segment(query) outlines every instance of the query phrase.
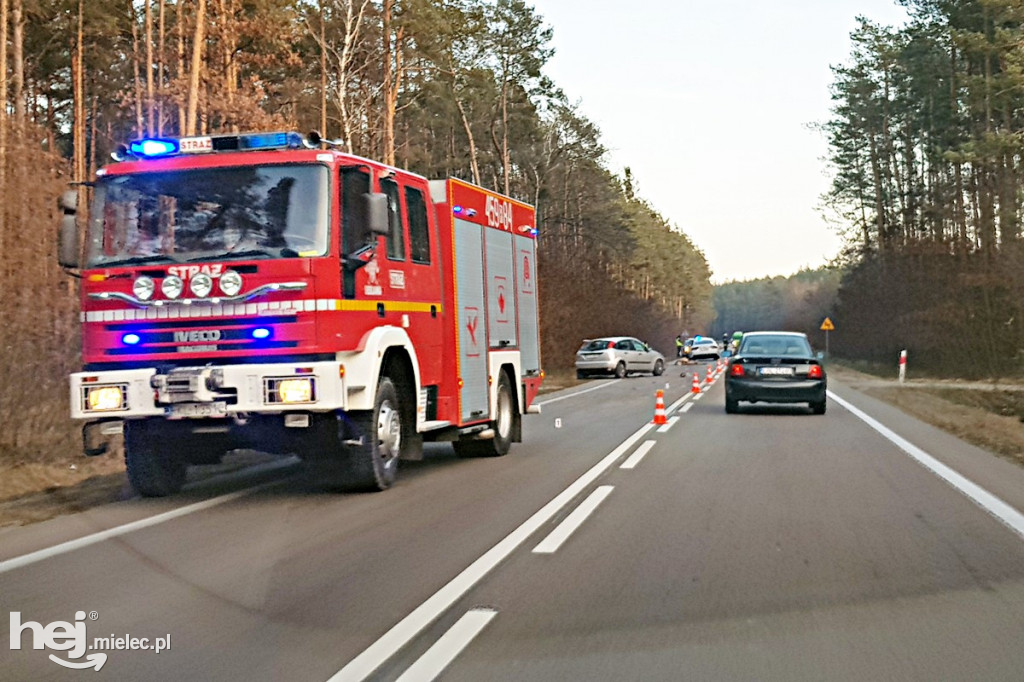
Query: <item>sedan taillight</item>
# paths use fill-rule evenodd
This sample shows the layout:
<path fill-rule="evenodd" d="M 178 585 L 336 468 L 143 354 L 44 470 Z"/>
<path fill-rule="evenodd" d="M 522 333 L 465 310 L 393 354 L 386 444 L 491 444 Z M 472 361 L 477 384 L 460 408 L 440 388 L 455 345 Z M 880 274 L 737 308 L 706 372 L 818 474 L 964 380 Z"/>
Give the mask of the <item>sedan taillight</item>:
<path fill-rule="evenodd" d="M 819 379 L 823 377 L 823 368 L 819 365 L 811 365 L 808 371 L 807 377 L 810 379 Z"/>
<path fill-rule="evenodd" d="M 729 376 L 738 377 L 743 377 L 745 374 L 745 370 L 743 365 L 738 363 L 734 363 L 730 368 Z"/>

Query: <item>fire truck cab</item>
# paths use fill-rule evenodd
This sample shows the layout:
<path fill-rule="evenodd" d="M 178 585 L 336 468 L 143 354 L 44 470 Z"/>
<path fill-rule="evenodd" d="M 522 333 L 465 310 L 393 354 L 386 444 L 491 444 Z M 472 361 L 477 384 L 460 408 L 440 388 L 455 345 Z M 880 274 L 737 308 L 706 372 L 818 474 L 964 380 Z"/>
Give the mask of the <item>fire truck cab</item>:
<path fill-rule="evenodd" d="M 456 179 L 433 180 L 340 151 L 313 134 L 274 133 L 139 140 L 118 151 L 117 162 L 98 171 L 87 222 L 76 219 L 78 190 L 61 198 L 60 265 L 81 270 L 82 371 L 70 376 L 71 417 L 82 421 L 86 455 L 103 454 L 111 437 L 123 434 L 127 474 L 136 491 L 145 496 L 172 495 L 183 486 L 189 464 L 217 463 L 226 452 L 240 447 L 300 456 L 316 482 L 328 488 L 384 490 L 394 483 L 399 460 L 422 458 L 424 441 L 451 441 L 461 456 L 498 456 L 522 438 L 521 415 L 540 411 L 533 403 L 543 377 L 540 364 L 535 211 L 530 206 Z M 85 222 L 84 248 L 76 225 Z"/>

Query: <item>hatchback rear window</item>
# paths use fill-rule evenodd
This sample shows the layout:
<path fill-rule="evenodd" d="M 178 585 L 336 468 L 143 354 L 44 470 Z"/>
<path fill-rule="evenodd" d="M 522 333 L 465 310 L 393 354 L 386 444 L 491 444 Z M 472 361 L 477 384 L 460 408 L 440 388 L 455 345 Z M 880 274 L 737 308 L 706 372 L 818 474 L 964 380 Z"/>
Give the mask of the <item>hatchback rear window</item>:
<path fill-rule="evenodd" d="M 580 351 L 595 351 L 604 350 L 615 344 L 607 340 L 593 340 L 583 345 Z"/>

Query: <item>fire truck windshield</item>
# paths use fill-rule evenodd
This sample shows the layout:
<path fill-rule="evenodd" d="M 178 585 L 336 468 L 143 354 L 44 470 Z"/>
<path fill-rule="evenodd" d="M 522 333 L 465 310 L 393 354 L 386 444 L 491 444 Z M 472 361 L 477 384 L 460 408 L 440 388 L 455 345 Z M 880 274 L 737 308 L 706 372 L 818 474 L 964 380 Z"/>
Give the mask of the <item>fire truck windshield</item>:
<path fill-rule="evenodd" d="M 88 238 L 88 268 L 146 263 L 198 261 L 249 258 L 292 258 L 325 255 L 328 248 L 329 184 L 327 167 L 311 164 L 278 165 L 192 169 L 101 177 L 97 185 Z"/>

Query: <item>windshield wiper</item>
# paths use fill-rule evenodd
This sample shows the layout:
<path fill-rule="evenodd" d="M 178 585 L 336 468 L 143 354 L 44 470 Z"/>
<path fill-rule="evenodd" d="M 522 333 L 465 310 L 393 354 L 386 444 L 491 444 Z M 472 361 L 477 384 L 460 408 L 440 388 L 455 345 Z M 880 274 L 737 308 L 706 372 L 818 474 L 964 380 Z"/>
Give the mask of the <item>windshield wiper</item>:
<path fill-rule="evenodd" d="M 182 262 L 168 255 L 155 254 L 157 255 L 139 256 L 126 258 L 118 260 L 107 261 L 95 264 L 99 267 L 110 267 L 162 262 L 169 263 L 178 263 Z"/>
<path fill-rule="evenodd" d="M 263 258 L 276 258 L 284 254 L 276 254 L 271 251 L 264 249 L 249 249 L 238 251 L 229 251 L 219 254 L 205 255 L 200 257 L 189 259 L 188 262 L 210 261 L 234 259 Z"/>

